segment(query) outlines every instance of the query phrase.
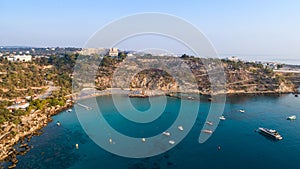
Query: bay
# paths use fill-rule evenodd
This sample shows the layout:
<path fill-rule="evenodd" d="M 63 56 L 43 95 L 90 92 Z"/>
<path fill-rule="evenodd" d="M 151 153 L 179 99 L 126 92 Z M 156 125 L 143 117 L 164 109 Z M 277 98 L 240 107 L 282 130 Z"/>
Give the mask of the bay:
<path fill-rule="evenodd" d="M 286 120 L 287 116 L 294 115 L 300 116 L 300 100 L 291 94 L 278 96 L 233 96 L 227 97 L 224 113 L 226 120 L 221 122 L 216 130 L 209 139 L 204 144 L 199 144 L 198 140 L 200 132 L 205 122 L 211 103 L 203 99 L 201 100 L 197 119 L 192 129 L 186 137 L 174 148 L 160 155 L 147 158 L 135 159 L 118 156 L 110 153 L 106 151 L 93 142 L 83 130 L 77 118 L 75 111 L 69 112 L 63 112 L 53 117 L 54 121 L 50 123 L 43 130 L 43 134 L 32 138 L 29 144 L 34 147 L 24 156 L 18 156 L 19 163 L 16 168 L 66 168 L 75 169 L 79 168 L 128 169 L 148 169 L 168 168 L 180 169 L 184 168 L 189 169 L 203 168 L 216 169 L 226 168 L 235 169 L 241 168 L 246 169 L 259 168 L 270 169 L 299 168 L 300 146 L 300 120 L 290 121 Z M 178 109 L 182 100 L 175 98 L 167 97 L 168 104 L 162 115 L 156 121 L 142 125 L 125 120 L 123 116 L 120 116 L 114 106 L 110 96 L 99 96 L 97 101 L 101 107 L 101 111 L 106 120 L 113 128 L 122 133 L 134 137 L 151 136 L 159 134 L 169 127 L 178 115 Z M 283 136 L 283 140 L 279 141 L 275 141 L 264 136 L 254 131 L 259 127 L 265 127 L 275 129 Z M 131 98 L 131 102 L 138 110 L 145 111 L 149 108 L 149 102 L 147 98 Z M 191 104 L 198 104 L 199 101 L 191 100 L 185 100 Z M 239 113 L 239 109 L 245 109 L 246 113 Z M 62 125 L 58 127 L 56 123 L 58 120 Z M 79 144 L 79 149 L 75 149 L 75 144 Z M 83 101 L 88 104 L 89 98 Z M 91 113 L 93 109 L 86 112 Z"/>

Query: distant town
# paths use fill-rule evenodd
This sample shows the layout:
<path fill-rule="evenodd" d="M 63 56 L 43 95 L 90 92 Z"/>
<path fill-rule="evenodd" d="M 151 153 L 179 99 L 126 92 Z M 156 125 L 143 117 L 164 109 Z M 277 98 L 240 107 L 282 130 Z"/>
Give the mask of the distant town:
<path fill-rule="evenodd" d="M 128 56 L 133 56 L 134 54 L 145 55 L 145 53 L 138 52 L 132 51 L 122 51 L 117 48 L 112 48 L 108 49 L 104 48 L 80 48 L 68 47 L 64 48 L 60 47 L 47 47 L 43 48 L 27 47 L 0 47 L 0 58 L 3 58 L 9 61 L 16 62 L 30 62 L 35 59 L 40 58 L 48 58 L 53 55 L 62 57 L 66 54 L 72 54 L 77 53 L 82 55 L 86 55 L 99 54 L 108 55 L 112 57 L 118 57 L 120 53 L 126 54 Z M 241 61 L 244 62 L 251 62 L 259 64 L 262 64 L 265 68 L 269 68 L 275 70 L 279 70 L 281 69 L 287 71 L 300 71 L 297 65 L 289 65 L 278 62 L 266 61 L 265 62 L 259 61 L 250 61 L 241 59 L 236 56 L 229 56 L 231 57 L 222 58 L 230 61 L 237 62 Z M 166 54 L 156 54 L 162 56 L 166 55 L 171 56 Z M 284 64 L 287 67 L 283 67 Z M 172 55 L 173 57 L 177 55 Z"/>

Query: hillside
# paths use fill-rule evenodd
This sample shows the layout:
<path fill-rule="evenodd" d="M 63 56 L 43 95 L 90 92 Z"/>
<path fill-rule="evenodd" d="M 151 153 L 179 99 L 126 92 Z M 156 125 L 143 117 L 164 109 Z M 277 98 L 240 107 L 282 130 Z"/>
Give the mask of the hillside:
<path fill-rule="evenodd" d="M 234 62 L 223 60 L 222 61 L 226 82 L 225 86 L 226 88 L 225 93 L 286 93 L 295 91 L 295 85 L 289 80 L 285 79 L 285 77 L 279 74 L 274 73 L 271 69 L 264 68 L 261 64 L 238 62 Z M 124 64 L 121 62 L 117 62 L 111 66 L 103 66 L 99 68 L 99 73 L 96 79 L 96 84 L 99 89 L 111 88 L 113 72 L 115 72 L 117 67 L 122 67 L 123 71 L 119 76 L 124 79 L 117 79 L 118 83 L 122 82 L 127 83 L 126 78 L 130 75 L 134 75 L 131 79 L 130 86 L 131 89 L 140 88 L 147 90 L 150 89 L 157 89 L 165 91 L 176 91 L 178 87 L 174 78 L 167 72 L 160 69 L 151 69 L 143 70 L 135 75 L 129 73 L 131 70 L 143 68 L 138 66 L 132 67 L 132 64 Z M 208 74 L 205 67 L 200 59 L 196 58 L 185 58 L 184 61 L 188 66 L 193 74 L 200 93 L 207 94 L 211 94 L 211 87 Z M 152 57 L 148 59 L 142 59 L 143 64 L 154 62 Z M 116 87 L 129 87 L 123 84 Z M 188 85 L 188 82 L 183 82 L 184 86 Z M 213 76 L 209 78 L 221 78 Z M 175 72 L 180 72 L 178 68 Z M 210 64 L 215 63 L 212 60 Z"/>

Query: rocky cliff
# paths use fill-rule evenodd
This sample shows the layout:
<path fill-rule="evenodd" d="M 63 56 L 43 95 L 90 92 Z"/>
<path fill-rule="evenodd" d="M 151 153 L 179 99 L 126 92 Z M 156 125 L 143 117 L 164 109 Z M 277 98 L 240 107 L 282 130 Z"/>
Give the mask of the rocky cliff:
<path fill-rule="evenodd" d="M 165 91 L 175 91 L 179 89 L 184 89 L 191 91 L 196 86 L 200 93 L 207 94 L 212 94 L 217 92 L 232 93 L 286 93 L 295 91 L 295 86 L 291 81 L 286 79 L 281 74 L 275 74 L 272 70 L 265 68 L 260 64 L 239 62 L 234 62 L 222 60 L 222 62 L 212 59 L 187 58 L 179 60 L 169 60 L 159 64 L 160 60 L 156 58 L 144 58 L 142 59 L 135 59 L 134 61 L 118 62 L 109 66 L 100 66 L 96 80 L 95 80 L 97 88 L 102 90 L 106 88 L 114 87 L 125 88 L 152 90 L 157 89 Z M 212 86 L 224 86 L 217 90 L 212 90 Z M 222 68 L 215 66 L 219 63 L 222 67 Z M 191 73 L 194 77 L 189 77 Z M 223 78 L 225 82 L 221 82 Z M 218 71 L 213 70 L 218 68 Z"/>

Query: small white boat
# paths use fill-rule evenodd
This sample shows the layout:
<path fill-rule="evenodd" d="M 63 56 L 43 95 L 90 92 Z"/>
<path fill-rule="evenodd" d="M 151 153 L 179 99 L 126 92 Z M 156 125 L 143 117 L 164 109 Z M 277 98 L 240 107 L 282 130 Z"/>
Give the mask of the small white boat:
<path fill-rule="evenodd" d="M 205 133 L 212 134 L 213 132 L 213 131 L 208 129 L 206 129 L 204 130 L 201 131 Z"/>
<path fill-rule="evenodd" d="M 77 144 L 75 145 L 76 149 L 79 149 L 79 145 Z"/>
<path fill-rule="evenodd" d="M 111 144 L 113 144 L 113 141 L 110 137 L 109 142 Z"/>
<path fill-rule="evenodd" d="M 240 109 L 239 112 L 244 113 L 246 111 L 244 109 Z"/>
<path fill-rule="evenodd" d="M 178 126 L 178 128 L 181 132 L 182 131 L 184 130 L 183 127 L 183 126 Z"/>
<path fill-rule="evenodd" d="M 144 138 L 140 139 L 143 141 L 141 142 L 146 142 L 146 139 Z"/>
<path fill-rule="evenodd" d="M 56 125 L 59 126 L 61 125 L 60 122 L 57 122 Z"/>
<path fill-rule="evenodd" d="M 210 121 L 206 121 L 206 125 L 207 124 L 212 126 L 213 124 L 214 123 Z"/>
<path fill-rule="evenodd" d="M 171 133 L 166 131 L 162 133 L 164 134 L 162 135 L 169 136 L 171 135 Z"/>
<path fill-rule="evenodd" d="M 170 144 L 172 145 L 176 143 L 175 142 L 174 140 L 170 140 L 169 143 Z"/>
<path fill-rule="evenodd" d="M 72 112 L 72 109 L 68 109 L 67 112 Z"/>
<path fill-rule="evenodd" d="M 286 119 L 289 120 L 296 120 L 296 115 L 291 115 L 293 116 L 290 116 Z"/>
<path fill-rule="evenodd" d="M 225 120 L 227 119 L 223 116 L 220 116 L 219 119 L 224 121 Z"/>

